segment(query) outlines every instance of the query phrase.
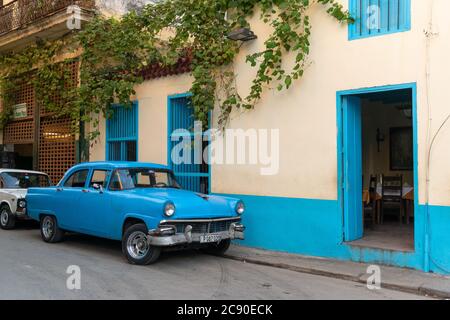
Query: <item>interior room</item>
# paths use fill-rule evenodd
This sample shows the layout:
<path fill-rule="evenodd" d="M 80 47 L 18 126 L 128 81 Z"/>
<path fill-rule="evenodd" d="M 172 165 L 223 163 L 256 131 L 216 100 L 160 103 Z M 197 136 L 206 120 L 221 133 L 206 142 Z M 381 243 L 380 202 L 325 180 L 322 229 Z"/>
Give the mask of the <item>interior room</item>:
<path fill-rule="evenodd" d="M 16 168 L 18 169 L 31 170 L 33 169 L 33 144 L 17 144 L 15 145 L 14 146 L 14 151 L 16 154 Z"/>
<path fill-rule="evenodd" d="M 33 144 L 8 144 L 2 146 L 3 150 L 1 152 L 1 168 L 19 169 L 28 170 L 33 170 Z"/>
<path fill-rule="evenodd" d="M 377 93 L 361 97 L 362 139 L 363 205 L 364 237 L 351 244 L 397 251 L 414 251 L 414 166 L 412 106 L 411 90 L 399 90 L 397 91 Z"/>

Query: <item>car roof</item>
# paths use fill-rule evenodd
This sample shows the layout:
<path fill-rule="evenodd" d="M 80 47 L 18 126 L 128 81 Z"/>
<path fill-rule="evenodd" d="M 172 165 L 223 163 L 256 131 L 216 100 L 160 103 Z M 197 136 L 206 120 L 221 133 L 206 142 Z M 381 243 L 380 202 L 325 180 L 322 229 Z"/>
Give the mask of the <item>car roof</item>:
<path fill-rule="evenodd" d="M 71 168 L 71 170 L 77 169 L 81 169 L 86 168 L 86 169 L 95 168 L 114 169 L 127 168 L 142 168 L 163 169 L 167 170 L 171 169 L 168 166 L 154 163 L 138 162 L 116 161 L 99 161 L 95 162 L 91 162 L 81 163 Z"/>
<path fill-rule="evenodd" d="M 36 174 L 47 175 L 46 173 L 42 172 L 28 170 L 12 169 L 4 168 L 0 168 L 0 174 L 3 173 L 21 173 Z"/>

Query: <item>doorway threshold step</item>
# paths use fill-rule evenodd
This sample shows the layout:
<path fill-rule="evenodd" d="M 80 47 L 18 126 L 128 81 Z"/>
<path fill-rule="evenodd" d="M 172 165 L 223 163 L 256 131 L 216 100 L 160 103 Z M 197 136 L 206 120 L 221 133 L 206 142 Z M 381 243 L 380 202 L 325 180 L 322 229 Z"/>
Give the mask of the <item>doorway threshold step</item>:
<path fill-rule="evenodd" d="M 383 240 L 376 241 L 363 238 L 359 240 L 348 242 L 346 244 L 353 247 L 363 248 L 367 248 L 381 250 L 401 252 L 412 253 L 414 252 L 414 241 L 412 241 L 412 245 L 409 241 L 404 243 L 387 243 Z"/>

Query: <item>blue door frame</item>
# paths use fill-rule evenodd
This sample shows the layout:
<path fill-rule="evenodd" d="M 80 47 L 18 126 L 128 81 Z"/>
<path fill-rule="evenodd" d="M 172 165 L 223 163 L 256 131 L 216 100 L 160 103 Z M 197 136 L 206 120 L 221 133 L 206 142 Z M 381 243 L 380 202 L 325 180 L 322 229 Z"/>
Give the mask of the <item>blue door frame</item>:
<path fill-rule="evenodd" d="M 343 189 L 344 213 L 344 237 L 345 241 L 353 241 L 363 237 L 363 221 L 362 198 L 362 136 L 361 99 L 357 96 L 347 96 L 343 98 L 342 106 L 343 126 L 343 159 L 343 167 L 344 179 L 342 187 Z"/>
<path fill-rule="evenodd" d="M 359 198 L 358 194 L 354 193 L 355 196 L 351 199 L 352 193 L 346 194 L 348 178 L 357 178 L 351 175 L 347 177 L 345 167 L 347 162 L 346 155 L 351 154 L 357 150 L 353 146 L 349 150 L 347 141 L 349 132 L 346 123 L 346 118 L 349 114 L 345 108 L 350 107 L 352 109 L 358 104 L 357 100 L 360 95 L 365 94 L 394 91 L 405 89 L 410 89 L 412 93 L 412 109 L 413 141 L 413 149 L 414 163 L 413 167 L 414 173 L 414 209 L 415 213 L 419 213 L 418 188 L 418 154 L 417 97 L 417 87 L 416 83 L 405 83 L 407 84 L 392 85 L 341 91 L 337 91 L 337 125 L 338 131 L 337 138 L 338 160 L 337 158 L 338 170 L 338 195 L 339 209 L 342 214 L 342 227 L 343 241 L 347 241 L 347 238 L 351 239 L 360 229 L 347 221 L 353 214 L 345 211 L 349 209 L 347 202 L 352 204 L 357 202 Z M 419 240 L 416 236 L 420 226 L 417 225 L 419 219 L 415 219 L 414 223 L 415 237 L 415 250 L 417 246 Z M 361 174 L 358 178 L 361 180 Z M 362 187 L 359 192 L 362 193 Z M 362 201 L 360 202 L 362 207 Z"/>

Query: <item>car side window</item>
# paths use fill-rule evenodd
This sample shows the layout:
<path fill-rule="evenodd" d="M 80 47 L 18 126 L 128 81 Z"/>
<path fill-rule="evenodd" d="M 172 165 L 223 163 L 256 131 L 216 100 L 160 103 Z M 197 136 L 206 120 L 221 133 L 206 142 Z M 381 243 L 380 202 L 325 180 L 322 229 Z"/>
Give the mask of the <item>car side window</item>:
<path fill-rule="evenodd" d="M 120 174 L 120 171 L 115 171 L 111 179 L 110 186 L 110 190 L 116 191 L 125 189 L 124 188 L 123 181 L 124 176 Z"/>
<path fill-rule="evenodd" d="M 83 188 L 85 185 L 89 171 L 90 170 L 81 170 L 74 173 L 68 178 L 64 184 L 64 187 L 75 188 Z"/>
<path fill-rule="evenodd" d="M 101 185 L 99 186 L 106 187 L 107 182 L 109 174 L 109 172 L 105 170 L 94 170 L 91 180 L 89 184 L 89 188 L 93 188 L 94 184 Z"/>

